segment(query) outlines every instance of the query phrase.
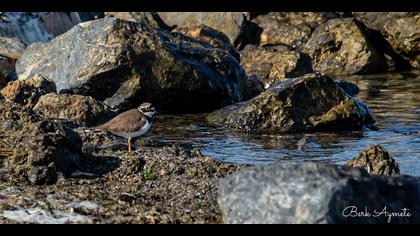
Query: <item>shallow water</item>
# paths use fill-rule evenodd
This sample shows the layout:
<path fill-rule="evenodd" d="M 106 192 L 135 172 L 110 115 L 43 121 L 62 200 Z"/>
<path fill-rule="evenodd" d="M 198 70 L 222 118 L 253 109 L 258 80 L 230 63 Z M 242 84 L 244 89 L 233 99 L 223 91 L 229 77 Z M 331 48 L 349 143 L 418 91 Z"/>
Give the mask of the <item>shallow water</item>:
<path fill-rule="evenodd" d="M 365 130 L 361 131 L 335 132 L 307 133 L 315 143 L 307 149 L 297 150 L 297 142 L 306 134 L 268 135 L 243 135 L 233 133 L 221 127 L 215 127 L 203 121 L 201 115 L 164 115 L 156 117 L 155 121 L 149 135 L 160 138 L 165 141 L 188 143 L 202 149 L 202 153 L 222 161 L 238 163 L 247 163 L 262 165 L 285 161 L 319 161 L 339 164 L 343 164 L 346 160 L 356 156 L 364 148 L 371 144 L 381 144 L 395 157 L 400 166 L 402 174 L 420 176 L 420 72 L 411 72 L 409 73 L 343 77 L 339 78 L 356 83 L 361 90 L 357 97 L 367 104 L 376 119 L 376 125 L 380 131 Z"/>

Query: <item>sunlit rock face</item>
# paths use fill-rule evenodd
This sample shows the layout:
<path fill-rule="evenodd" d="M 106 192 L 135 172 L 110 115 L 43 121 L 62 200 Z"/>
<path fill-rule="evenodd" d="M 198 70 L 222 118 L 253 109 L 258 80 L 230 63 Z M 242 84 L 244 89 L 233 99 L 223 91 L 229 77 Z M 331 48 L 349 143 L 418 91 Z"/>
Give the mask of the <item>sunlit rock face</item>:
<path fill-rule="evenodd" d="M 366 105 L 349 95 L 334 82 L 332 78 L 326 75 L 315 73 L 285 81 L 273 86 L 256 97 L 248 101 L 223 108 L 210 114 L 207 118 L 213 122 L 221 124 L 232 130 L 243 132 L 274 133 L 315 131 L 356 129 L 360 128 L 365 124 L 371 124 L 375 122 L 373 117 Z"/>

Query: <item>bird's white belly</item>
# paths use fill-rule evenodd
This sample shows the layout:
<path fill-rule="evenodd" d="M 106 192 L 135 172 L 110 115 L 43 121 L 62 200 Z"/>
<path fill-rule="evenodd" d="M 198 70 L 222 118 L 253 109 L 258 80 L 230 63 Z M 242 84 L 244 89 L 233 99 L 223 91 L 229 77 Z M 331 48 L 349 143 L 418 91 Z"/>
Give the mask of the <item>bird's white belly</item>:
<path fill-rule="evenodd" d="M 151 122 L 147 122 L 145 126 L 142 127 L 139 131 L 127 133 L 117 132 L 111 132 L 114 133 L 116 135 L 127 138 L 135 138 L 141 136 L 147 132 L 151 127 L 152 123 Z"/>

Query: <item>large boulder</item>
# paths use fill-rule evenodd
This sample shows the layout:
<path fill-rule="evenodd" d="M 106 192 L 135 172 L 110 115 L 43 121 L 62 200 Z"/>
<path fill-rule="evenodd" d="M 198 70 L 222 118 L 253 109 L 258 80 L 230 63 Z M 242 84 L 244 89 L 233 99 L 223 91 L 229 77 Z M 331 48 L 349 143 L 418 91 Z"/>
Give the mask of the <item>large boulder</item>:
<path fill-rule="evenodd" d="M 56 88 L 54 82 L 46 79 L 39 75 L 35 74 L 34 76 L 27 80 L 19 80 L 10 82 L 7 86 L 3 88 L 0 92 L 4 97 L 5 99 L 21 104 L 30 109 L 34 107 L 38 101 L 38 100 L 42 95 L 56 91 Z"/>
<path fill-rule="evenodd" d="M 104 122 L 111 118 L 112 114 L 103 103 L 97 101 L 91 97 L 87 96 L 78 95 L 64 94 L 51 93 L 41 96 L 39 99 L 33 110 L 48 118 L 53 119 L 66 119 L 74 122 L 81 125 L 86 126 L 91 126 L 99 124 Z"/>
<path fill-rule="evenodd" d="M 400 173 L 399 165 L 391 155 L 382 146 L 378 145 L 372 145 L 367 148 L 361 151 L 359 155 L 350 160 L 346 161 L 346 165 L 350 167 L 361 167 L 367 170 L 369 173 L 379 175 L 399 175 Z"/>
<path fill-rule="evenodd" d="M 420 43 L 418 42 L 420 38 L 420 31 L 418 26 L 420 23 L 420 14 L 416 12 L 352 12 L 354 18 L 363 23 L 368 29 L 370 39 L 379 50 L 390 57 L 391 64 L 395 70 L 406 70 L 411 68 L 409 67 L 420 68 Z"/>
<path fill-rule="evenodd" d="M 320 24 L 332 18 L 336 17 L 337 14 L 325 12 L 272 12 L 260 15 L 253 19 L 252 21 L 259 25 L 263 30 L 260 36 L 260 45 L 286 45 L 291 48 L 300 49 L 304 44 L 311 34 L 314 28 L 315 28 Z"/>
<path fill-rule="evenodd" d="M 34 184 L 41 184 L 52 183 L 56 181 L 59 172 L 67 176 L 76 168 L 79 160 L 82 144 L 81 140 L 78 134 L 69 127 L 59 123 L 47 121 L 42 117 L 36 114 L 13 103 L 0 101 L 0 111 L 1 115 L 0 120 L 0 156 L 4 156 L 0 164 L 0 168 L 7 170 L 8 179 L 15 181 L 27 181 Z"/>
<path fill-rule="evenodd" d="M 162 112 L 187 112 L 210 111 L 230 103 L 240 101 L 245 90 L 246 74 L 238 61 L 225 51 L 217 49 L 208 44 L 177 33 L 170 33 L 166 31 L 152 28 L 140 23 L 125 21 L 110 17 L 80 24 L 46 44 L 33 44 L 27 48 L 17 64 L 17 71 L 20 80 L 25 80 L 35 73 L 43 75 L 54 80 L 59 91 L 64 89 L 71 90 L 77 94 L 89 96 L 104 102 L 114 110 L 119 111 L 135 107 L 145 101 L 151 102 Z"/>
<path fill-rule="evenodd" d="M 219 191 L 219 205 L 223 213 L 225 223 L 236 224 L 245 224 L 290 223 L 295 224 L 304 223 L 315 224 L 326 223 L 330 224 L 357 223 L 420 223 L 420 178 L 407 176 L 394 177 L 376 176 L 369 175 L 364 169 L 346 168 L 326 164 L 309 162 L 301 163 L 285 163 L 267 167 L 247 168 L 225 178 L 220 182 Z"/>
<path fill-rule="evenodd" d="M 384 57 L 376 49 L 367 38 L 363 28 L 358 25 L 356 21 L 351 18 L 345 18 L 343 19 L 332 19 L 316 28 L 304 46 L 304 52 L 308 53 L 313 60 L 313 65 L 314 69 L 322 72 L 336 74 L 364 74 L 384 72 L 388 69 Z"/>
<path fill-rule="evenodd" d="M 353 129 L 360 128 L 365 124 L 371 124 L 375 122 L 368 108 L 363 103 L 347 94 L 335 83 L 331 77 L 321 74 L 313 73 L 300 77 L 287 80 L 270 88 L 251 100 L 223 108 L 208 115 L 207 119 L 212 122 L 221 124 L 233 130 L 243 132 L 258 132 L 269 133 L 321 131 L 326 130 Z"/>
<path fill-rule="evenodd" d="M 292 78 L 301 76 L 305 74 L 313 72 L 311 60 L 307 54 L 294 51 L 284 50 L 266 49 L 262 47 L 257 47 L 252 45 L 248 45 L 241 52 L 241 63 L 246 72 L 249 76 L 255 75 L 259 80 L 263 82 L 266 88 L 270 87 L 274 83 L 283 81 L 286 78 Z"/>

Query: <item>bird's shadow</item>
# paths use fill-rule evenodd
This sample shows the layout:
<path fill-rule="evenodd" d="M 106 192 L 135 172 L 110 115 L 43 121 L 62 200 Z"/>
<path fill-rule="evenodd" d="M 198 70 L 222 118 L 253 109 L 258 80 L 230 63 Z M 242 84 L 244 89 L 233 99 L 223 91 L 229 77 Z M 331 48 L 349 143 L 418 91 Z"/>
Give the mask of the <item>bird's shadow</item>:
<path fill-rule="evenodd" d="M 122 161 L 118 158 L 113 156 L 99 156 L 87 153 L 84 153 L 80 158 L 78 162 L 72 172 L 67 176 L 68 178 L 83 179 L 93 179 L 100 178 L 113 171 L 119 167 Z"/>

